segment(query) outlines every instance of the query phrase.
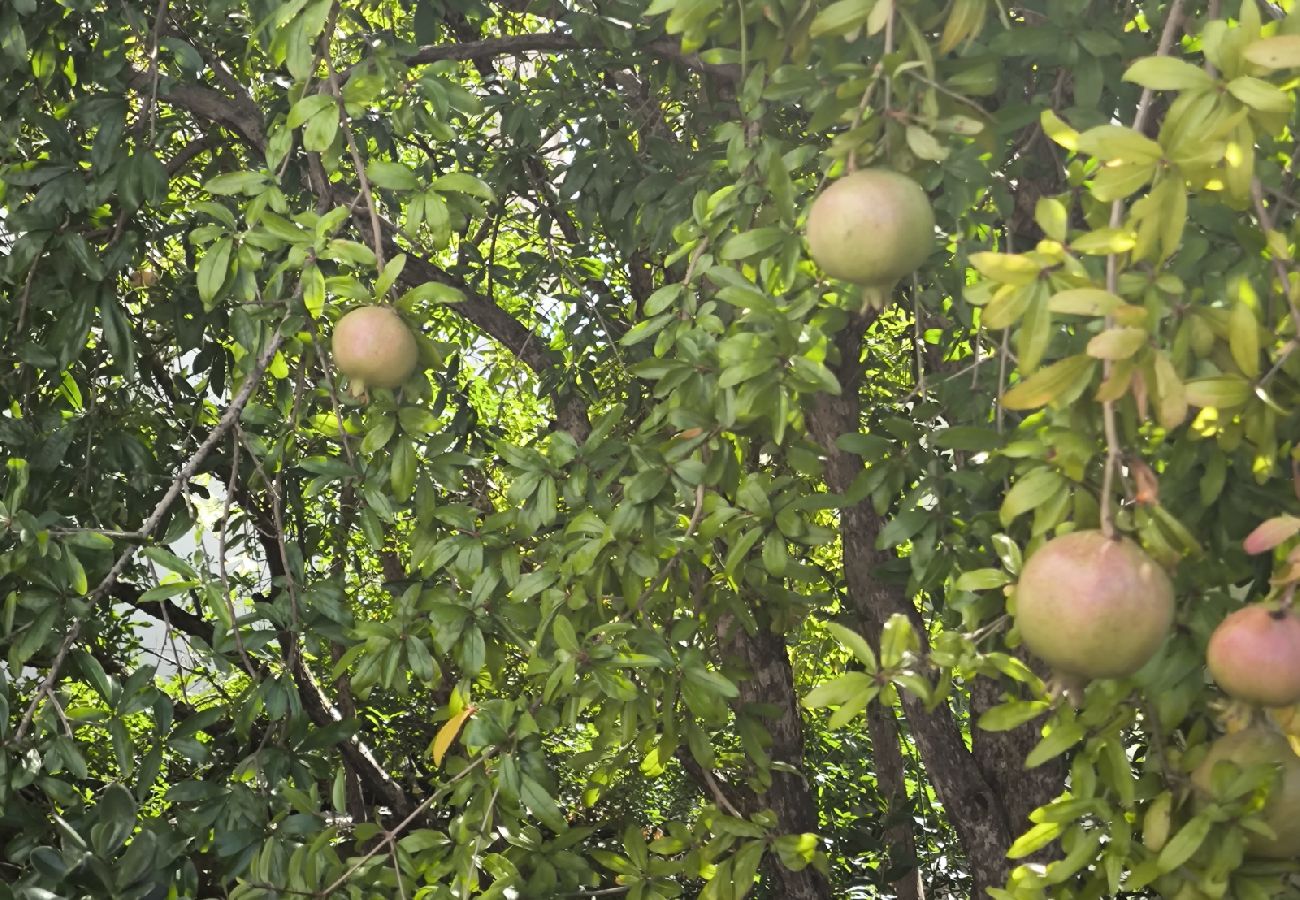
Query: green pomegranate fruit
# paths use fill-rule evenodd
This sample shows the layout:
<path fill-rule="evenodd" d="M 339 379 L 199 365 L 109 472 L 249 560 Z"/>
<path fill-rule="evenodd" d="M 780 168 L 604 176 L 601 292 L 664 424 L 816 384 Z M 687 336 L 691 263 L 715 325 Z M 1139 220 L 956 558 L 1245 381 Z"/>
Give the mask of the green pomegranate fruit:
<path fill-rule="evenodd" d="M 806 231 L 811 256 L 820 268 L 831 277 L 866 286 L 887 288 L 917 268 L 929 255 L 935 244 L 935 219 L 928 196 L 916 182 L 902 174 L 887 169 L 863 169 L 836 180 L 815 199 L 808 213 Z"/>
<path fill-rule="evenodd" d="M 1121 677 L 1137 672 L 1157 651 L 1171 628 L 1174 614 L 1173 586 L 1161 567 L 1128 538 L 1109 538 L 1099 530 L 1084 530 L 1052 539 L 1037 550 L 1025 565 L 1015 590 L 1016 624 L 1025 646 L 1063 675 L 1086 679 Z"/>
<path fill-rule="evenodd" d="M 418 359 L 418 349 L 414 336 L 395 310 L 386 306 L 366 306 L 349 311 L 336 323 L 332 340 L 332 350 L 336 367 L 353 382 L 360 382 L 367 387 L 392 389 L 400 386 L 414 372 Z"/>
<path fill-rule="evenodd" d="M 1300 618 L 1288 610 L 1252 605 L 1233 612 L 1220 623 L 1211 636 L 1206 653 L 1207 667 L 1220 688 L 1231 697 L 1260 706 L 1283 707 L 1300 702 Z"/>
<path fill-rule="evenodd" d="M 1271 729 L 1256 725 L 1218 738 L 1211 746 L 1205 758 L 1192 774 L 1193 783 L 1207 800 L 1212 791 L 1212 777 L 1215 764 L 1221 761 L 1229 761 L 1243 767 L 1272 763 L 1280 767 L 1280 780 L 1274 786 L 1261 812 L 1265 822 L 1277 835 L 1273 839 L 1250 831 L 1247 841 L 1247 853 L 1253 856 L 1274 859 L 1289 859 L 1300 855 L 1300 758 L 1295 755 L 1286 737 Z"/>

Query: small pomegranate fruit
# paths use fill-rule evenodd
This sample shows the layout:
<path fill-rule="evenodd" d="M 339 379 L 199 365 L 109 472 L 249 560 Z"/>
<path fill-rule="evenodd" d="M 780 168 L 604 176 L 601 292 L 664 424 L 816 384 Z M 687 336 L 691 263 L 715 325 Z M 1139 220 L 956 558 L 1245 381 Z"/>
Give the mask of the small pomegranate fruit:
<path fill-rule="evenodd" d="M 338 321 L 333 332 L 332 349 L 336 367 L 353 382 L 361 382 L 364 387 L 397 388 L 414 372 L 418 358 L 418 348 L 413 335 L 396 311 L 386 306 L 366 306 L 348 312 Z"/>
<path fill-rule="evenodd" d="M 1171 628 L 1174 614 L 1173 586 L 1161 567 L 1128 538 L 1109 538 L 1099 530 L 1083 530 L 1049 540 L 1027 561 L 1015 590 L 1016 624 L 1025 646 L 1063 675 L 1091 679 L 1127 676 L 1137 671 L 1156 653 Z"/>
<path fill-rule="evenodd" d="M 935 244 L 935 219 L 929 199 L 921 187 L 905 175 L 887 169 L 863 169 L 836 180 L 815 199 L 808 213 L 806 231 L 811 256 L 820 268 L 832 277 L 862 285 L 887 288 L 917 268 L 929 255 Z"/>
<path fill-rule="evenodd" d="M 1220 623 L 1211 636 L 1206 653 L 1207 667 L 1220 688 L 1231 697 L 1260 706 L 1283 707 L 1300 702 L 1300 618 L 1287 609 L 1271 609 L 1262 605 L 1251 605 L 1233 612 Z"/>
<path fill-rule="evenodd" d="M 1272 729 L 1256 725 L 1218 738 L 1211 746 L 1205 758 L 1192 774 L 1193 783 L 1207 799 L 1212 791 L 1212 777 L 1215 764 L 1223 760 L 1245 767 L 1270 763 L 1280 766 L 1281 778 L 1274 786 L 1261 812 L 1265 822 L 1277 835 L 1273 839 L 1250 831 L 1247 840 L 1247 853 L 1253 856 L 1274 859 L 1288 859 L 1300 855 L 1300 758 L 1295 755 L 1287 738 Z"/>

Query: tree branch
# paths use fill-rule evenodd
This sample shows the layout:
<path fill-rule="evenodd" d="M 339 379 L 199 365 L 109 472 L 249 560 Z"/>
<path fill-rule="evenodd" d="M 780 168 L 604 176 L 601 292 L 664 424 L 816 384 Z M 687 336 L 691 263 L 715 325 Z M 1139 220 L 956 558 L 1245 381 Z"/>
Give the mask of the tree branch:
<path fill-rule="evenodd" d="M 538 51 L 579 50 L 618 52 L 611 48 L 581 42 L 575 35 L 560 33 L 547 33 L 485 39 L 471 42 L 424 46 L 405 60 L 409 66 L 423 65 L 445 60 L 463 61 Z M 656 39 L 637 48 L 657 57 L 675 62 L 693 71 L 711 76 L 732 84 L 738 83 L 740 77 L 738 66 L 707 64 L 696 54 L 683 52 L 677 42 L 669 39 Z"/>

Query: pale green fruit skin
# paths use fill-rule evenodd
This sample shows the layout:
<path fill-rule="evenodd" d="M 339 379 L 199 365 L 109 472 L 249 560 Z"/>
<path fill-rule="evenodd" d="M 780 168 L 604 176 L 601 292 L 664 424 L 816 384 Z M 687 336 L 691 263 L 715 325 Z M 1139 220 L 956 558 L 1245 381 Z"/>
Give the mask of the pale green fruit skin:
<path fill-rule="evenodd" d="M 1085 679 L 1114 678 L 1134 674 L 1157 652 L 1172 627 L 1175 608 L 1173 586 L 1162 568 L 1129 539 L 1110 539 L 1098 530 L 1082 530 L 1049 540 L 1025 564 L 1015 591 L 1015 621 L 1024 645 L 1059 673 Z"/>
<path fill-rule="evenodd" d="M 1215 764 L 1221 760 L 1229 760 L 1243 767 L 1268 763 L 1280 764 L 1281 774 L 1262 810 L 1262 818 L 1278 836 L 1273 839 L 1249 831 L 1247 841 L 1247 854 L 1272 859 L 1290 859 L 1300 856 L 1300 757 L 1295 756 L 1286 737 L 1271 729 L 1253 726 L 1217 739 L 1211 746 L 1205 758 L 1192 774 L 1192 782 L 1208 800 L 1212 792 L 1212 775 Z"/>
<path fill-rule="evenodd" d="M 917 268 L 929 256 L 935 245 L 935 218 L 929 199 L 918 184 L 902 174 L 884 169 L 864 169 L 844 176 L 827 187 L 814 201 L 808 213 L 806 231 L 811 257 L 828 276 L 857 284 L 890 286 Z"/>
<path fill-rule="evenodd" d="M 332 339 L 332 351 L 337 369 L 354 381 L 362 381 L 366 387 L 394 389 L 403 384 L 415 370 L 418 359 L 418 349 L 414 336 L 395 310 L 385 306 L 366 306 L 348 312 L 336 324 Z"/>
<path fill-rule="evenodd" d="M 1232 612 L 1217 627 L 1211 637 L 1206 650 L 1207 667 L 1218 685 L 1226 694 L 1242 701 L 1263 706 L 1284 707 L 1300 702 L 1300 618 L 1290 611 L 1279 611 L 1260 605 L 1250 605 Z"/>

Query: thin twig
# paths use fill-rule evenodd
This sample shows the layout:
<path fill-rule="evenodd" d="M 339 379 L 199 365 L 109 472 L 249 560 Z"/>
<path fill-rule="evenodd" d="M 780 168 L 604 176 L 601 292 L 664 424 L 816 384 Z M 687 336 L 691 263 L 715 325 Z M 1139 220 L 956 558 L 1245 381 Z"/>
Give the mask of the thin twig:
<path fill-rule="evenodd" d="M 356 142 L 340 87 L 338 74 L 330 54 L 325 52 L 324 56 L 328 72 L 328 84 L 338 107 L 340 123 L 369 213 L 372 232 L 372 243 L 377 262 L 377 271 L 383 272 L 385 265 L 383 249 L 383 235 L 376 200 L 365 170 L 365 162 Z"/>
<path fill-rule="evenodd" d="M 441 799 L 449 789 L 468 774 L 482 765 L 495 754 L 495 748 L 488 750 L 480 757 L 433 792 L 402 820 L 391 829 L 384 831 L 382 839 L 331 884 L 314 896 L 321 898 L 328 898 L 343 885 L 366 863 L 390 844 L 431 805 Z"/>
<path fill-rule="evenodd" d="M 283 337 L 277 324 L 266 347 L 258 358 L 230 405 L 206 438 L 180 469 L 167 490 L 137 532 L 141 540 L 147 539 L 157 528 L 172 505 L 209 453 L 236 422 L 258 386 L 264 373 L 280 347 Z M 14 736 L 14 743 L 22 741 L 43 697 L 49 696 L 68 654 L 79 635 L 83 620 L 77 617 L 72 623 L 54 658 L 44 679 L 28 706 Z M 137 546 L 133 544 L 123 550 L 105 577 L 87 597 L 91 608 L 112 589 L 135 555 Z"/>
<path fill-rule="evenodd" d="M 701 484 L 696 488 L 695 497 L 695 506 L 683 537 L 683 545 L 678 548 L 650 582 L 638 597 L 629 611 L 630 614 L 638 611 L 642 605 L 672 573 L 680 563 L 686 548 L 684 542 L 689 540 L 693 536 L 703 517 L 705 493 L 705 486 Z"/>
<path fill-rule="evenodd" d="M 745 819 L 744 815 L 734 806 L 721 789 L 709 767 L 701 765 L 700 770 L 710 791 L 719 805 L 730 815 L 738 819 Z"/>
<path fill-rule="evenodd" d="M 1119 441 L 1114 400 L 1108 400 L 1103 402 L 1103 424 L 1107 447 L 1100 500 L 1100 525 L 1104 535 L 1113 536 L 1114 529 L 1112 493 L 1114 477 L 1123 457 L 1123 450 Z M 1173 0 L 1169 7 L 1155 56 L 1168 56 L 1178 26 L 1182 18 L 1183 0 Z M 1144 88 L 1137 105 L 1132 127 L 1137 133 L 1144 133 L 1154 95 L 1152 88 Z M 1106 257 L 1106 289 L 1112 294 L 1118 294 L 1118 256 L 1112 253 Z M 1109 221 L 1110 228 L 1117 229 L 1123 223 L 1126 203 L 1120 198 L 1112 203 Z M 1112 360 L 1104 360 L 1103 365 L 1103 377 L 1110 377 L 1113 366 Z M 1106 315 L 1105 325 L 1108 329 L 1114 326 L 1114 315 Z"/>
<path fill-rule="evenodd" d="M 231 630 L 237 650 L 250 676 L 256 681 L 257 675 L 243 644 L 237 613 L 231 595 L 226 561 L 227 551 L 228 525 L 233 496 L 236 486 L 240 457 L 241 441 L 237 439 L 232 442 L 232 458 L 229 478 L 226 485 L 218 541 L 217 555 L 218 573 L 222 588 L 222 596 L 231 618 Z"/>

